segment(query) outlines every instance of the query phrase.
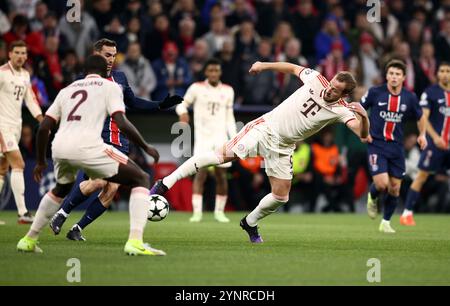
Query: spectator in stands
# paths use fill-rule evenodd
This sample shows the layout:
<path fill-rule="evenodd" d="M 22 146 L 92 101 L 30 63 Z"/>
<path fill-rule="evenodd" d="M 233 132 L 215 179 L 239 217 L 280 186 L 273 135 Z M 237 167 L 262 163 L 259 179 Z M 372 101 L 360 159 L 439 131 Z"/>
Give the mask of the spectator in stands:
<path fill-rule="evenodd" d="M 111 10 L 111 0 L 93 0 L 92 3 L 92 8 L 91 13 L 97 25 L 97 28 L 101 31 L 103 31 L 107 25 L 109 25 L 114 17 L 115 17 L 113 12 Z"/>
<path fill-rule="evenodd" d="M 127 25 L 127 29 L 133 27 L 130 23 L 132 19 L 137 19 L 137 23 L 139 23 L 139 35 L 140 39 L 144 39 L 143 38 L 147 32 L 151 31 L 152 27 L 152 22 L 150 17 L 146 13 L 144 9 L 143 5 L 140 0 L 127 0 L 126 7 L 125 11 L 121 11 L 120 17 L 122 24 Z"/>
<path fill-rule="evenodd" d="M 44 44 L 44 38 L 40 32 L 31 32 L 29 27 L 29 23 L 27 17 L 23 15 L 16 15 L 13 19 L 10 31 L 3 35 L 3 39 L 6 43 L 8 45 L 14 41 L 18 40 L 22 40 L 26 42 L 29 55 L 29 57 L 38 56 L 43 54 L 45 49 Z"/>
<path fill-rule="evenodd" d="M 84 59 L 91 51 L 93 43 L 98 39 L 100 33 L 96 23 L 92 16 L 87 12 L 84 9 L 83 1 L 81 1 L 81 22 L 69 22 L 65 16 L 62 16 L 59 23 L 59 28 L 62 35 L 64 35 L 68 48 L 76 49 L 75 50 L 81 61 L 84 61 Z"/>
<path fill-rule="evenodd" d="M 367 18 L 367 13 L 364 11 L 360 11 L 356 13 L 355 18 L 354 27 L 348 30 L 347 36 L 351 45 L 352 52 L 355 56 L 360 50 L 361 45 L 360 44 L 361 36 L 365 33 L 371 36 L 373 43 L 372 41 L 373 46 L 377 46 L 373 38 L 372 34 L 370 34 L 370 24 Z"/>
<path fill-rule="evenodd" d="M 374 45 L 375 41 L 372 36 L 372 35 L 364 31 L 359 38 L 359 51 L 356 55 L 351 57 L 349 65 L 350 70 L 355 76 L 358 82 L 365 87 L 368 88 L 382 83 L 382 79 L 380 71 L 379 55 L 376 50 Z"/>
<path fill-rule="evenodd" d="M 126 25 L 127 25 L 126 30 L 126 35 L 128 43 L 138 42 L 140 45 L 144 42 L 144 38 L 143 31 L 141 27 L 141 22 L 139 18 L 137 17 L 134 17 L 130 18 Z"/>
<path fill-rule="evenodd" d="M 217 17 L 213 19 L 212 18 L 210 26 L 210 31 L 203 36 L 203 40 L 204 38 L 208 44 L 209 48 L 209 57 L 212 57 L 214 54 L 222 49 L 223 42 L 229 34 L 229 31 L 225 24 L 225 20 L 224 17 Z"/>
<path fill-rule="evenodd" d="M 241 60 L 234 56 L 234 41 L 232 37 L 227 37 L 223 43 L 222 50 L 216 56 L 221 60 L 222 64 L 222 80 L 225 84 L 229 84 L 233 88 L 235 92 L 235 103 L 238 104 L 242 103 L 242 76 L 240 68 L 241 64 Z"/>
<path fill-rule="evenodd" d="M 31 31 L 41 31 L 43 27 L 43 22 L 48 12 L 48 8 L 46 3 L 42 1 L 40 1 L 36 4 L 35 9 L 35 14 L 33 18 L 31 19 L 30 23 Z"/>
<path fill-rule="evenodd" d="M 292 17 L 292 23 L 297 37 L 299 38 L 303 45 L 303 53 L 306 58 L 310 61 L 316 57 L 314 46 L 314 41 L 317 34 L 320 28 L 320 21 L 317 10 L 315 10 L 312 0 L 306 0 L 302 1 L 298 1 L 296 9 Z"/>
<path fill-rule="evenodd" d="M 155 89 L 157 80 L 153 69 L 148 60 L 143 57 L 141 53 L 141 48 L 138 42 L 133 43 L 129 44 L 126 57 L 118 69 L 124 72 L 128 80 L 130 86 L 134 93 L 139 97 L 149 100 L 151 92 Z"/>
<path fill-rule="evenodd" d="M 316 174 L 315 177 L 316 190 L 324 195 L 327 201 L 327 206 L 322 209 L 323 212 L 341 212 L 342 210 L 340 204 L 343 195 L 341 192 L 343 184 L 345 184 L 347 179 L 347 174 L 346 169 L 342 164 L 338 146 L 333 141 L 334 136 L 331 129 L 325 129 L 321 132 L 319 141 L 313 143 L 311 146 L 313 157 L 313 167 Z M 350 207 L 350 210 L 354 211 L 354 207 Z"/>
<path fill-rule="evenodd" d="M 57 37 L 53 36 L 48 36 L 45 41 L 45 53 L 41 56 L 37 56 L 33 62 L 35 71 L 37 76 L 42 79 L 45 85 L 50 101 L 54 99 L 62 87 L 63 83 L 63 78 L 60 60 L 58 53 L 59 41 Z"/>
<path fill-rule="evenodd" d="M 323 59 L 322 59 L 317 69 L 327 80 L 331 80 L 338 72 L 348 70 L 348 65 L 344 57 L 344 47 L 340 40 L 336 40 L 332 43 L 330 53 Z"/>
<path fill-rule="evenodd" d="M 420 54 L 420 49 L 423 43 L 423 31 L 424 29 L 422 23 L 416 20 L 412 20 L 408 25 L 407 31 L 407 35 L 406 39 L 410 47 L 411 51 L 411 56 L 414 58 L 418 58 Z"/>
<path fill-rule="evenodd" d="M 168 42 L 176 39 L 175 33 L 171 30 L 170 26 L 170 22 L 166 14 L 160 14 L 154 17 L 154 22 L 153 31 L 147 34 L 145 38 L 145 43 L 143 48 L 145 57 L 152 62 L 162 56 L 162 49 L 164 45 Z"/>
<path fill-rule="evenodd" d="M 82 66 L 79 61 L 77 54 L 76 54 L 75 50 L 71 49 L 72 50 L 67 50 L 65 54 L 61 65 L 62 69 L 63 81 L 63 87 L 67 86 L 76 80 L 81 75 L 82 71 Z"/>
<path fill-rule="evenodd" d="M 162 58 L 158 59 L 152 63 L 153 69 L 157 78 L 157 85 L 152 95 L 153 100 L 163 100 L 168 94 L 175 95 L 184 96 L 188 86 L 192 83 L 192 76 L 188 65 L 185 59 L 178 56 L 178 49 L 175 42 L 169 41 L 163 47 L 163 53 Z"/>
<path fill-rule="evenodd" d="M 293 33 L 291 25 L 287 22 L 285 21 L 281 21 L 276 27 L 273 35 L 272 38 L 273 48 L 272 46 L 273 52 L 273 56 L 275 61 L 280 61 L 284 53 L 284 51 L 286 44 L 291 38 L 295 37 L 294 33 Z"/>
<path fill-rule="evenodd" d="M 349 55 L 350 51 L 350 45 L 346 37 L 340 32 L 337 19 L 334 15 L 329 15 L 325 20 L 322 28 L 320 32 L 316 35 L 314 43 L 316 52 L 316 58 L 319 63 L 323 59 L 327 57 L 330 53 L 333 46 L 341 45 L 343 56 L 345 58 Z"/>
<path fill-rule="evenodd" d="M 192 20 L 194 25 L 200 25 L 201 20 L 200 19 L 200 13 L 197 8 L 194 0 L 177 0 L 173 6 L 170 13 L 172 24 L 181 27 L 181 21 L 185 19 Z M 195 31 L 195 26 L 194 29 Z"/>
<path fill-rule="evenodd" d="M 257 13 L 258 18 L 257 19 L 256 28 L 259 35 L 263 37 L 272 37 L 276 25 L 282 21 L 290 21 L 291 17 L 287 5 L 284 0 L 276 0 L 272 1 L 259 1 L 255 6 Z"/>
<path fill-rule="evenodd" d="M 125 29 L 125 28 L 121 23 L 119 17 L 116 16 L 111 19 L 110 23 L 106 25 L 103 29 L 103 36 L 106 38 L 116 42 L 117 46 L 117 51 L 120 53 L 127 53 L 128 39 Z"/>
<path fill-rule="evenodd" d="M 271 42 L 267 39 L 262 39 L 259 44 L 258 48 L 258 52 L 255 57 L 246 62 L 242 62 L 243 86 L 243 104 L 262 105 L 273 105 L 273 99 L 276 93 L 275 80 L 275 73 L 271 71 L 255 75 L 250 75 L 249 73 L 245 73 L 250 69 L 252 63 L 259 61 L 271 61 Z"/>
<path fill-rule="evenodd" d="M 437 62 L 434 53 L 434 47 L 432 43 L 424 43 L 420 49 L 420 56 L 417 62 L 417 74 L 415 88 L 416 86 L 416 92 L 420 94 L 425 90 L 425 88 L 432 84 L 436 84 Z"/>
<path fill-rule="evenodd" d="M 450 19 L 447 19 L 442 22 L 442 27 L 435 41 L 435 47 L 437 60 L 440 62 L 443 61 L 450 61 Z"/>
<path fill-rule="evenodd" d="M 232 11 L 226 18 L 226 24 L 228 28 L 231 28 L 237 25 L 241 25 L 244 21 L 249 21 L 253 25 L 255 21 L 254 9 L 250 1 L 242 0 L 235 0 L 234 3 L 234 7 Z"/>
<path fill-rule="evenodd" d="M 192 56 L 189 60 L 189 66 L 193 76 L 193 81 L 200 81 L 205 79 L 203 72 L 204 65 L 208 61 L 209 57 L 209 46 L 204 39 L 197 39 L 195 42 Z"/>
<path fill-rule="evenodd" d="M 32 66 L 27 63 L 24 68 L 29 72 L 30 76 L 31 83 L 32 89 L 41 108 L 44 106 L 47 107 L 52 103 L 49 100 L 46 88 L 44 83 L 34 72 L 34 70 Z"/>
<path fill-rule="evenodd" d="M 408 43 L 404 41 L 400 43 L 395 45 L 394 53 L 395 57 L 401 59 L 405 63 L 407 67 L 406 74 L 406 78 L 404 82 L 404 87 L 411 91 L 415 91 L 416 73 L 416 66 L 414 61 L 410 53 L 410 47 Z M 419 96 L 422 93 L 418 93 Z"/>
<path fill-rule="evenodd" d="M 2 35 L 10 31 L 11 27 L 11 25 L 9 21 L 8 17 L 0 8 L 0 36 L 4 36 Z"/>
<path fill-rule="evenodd" d="M 258 34 L 255 33 L 254 26 L 253 22 L 249 19 L 244 19 L 239 25 L 239 30 L 236 32 L 234 42 L 235 40 L 235 56 L 243 61 L 246 61 L 252 57 L 253 57 L 256 52 L 258 44 L 259 38 Z"/>
<path fill-rule="evenodd" d="M 196 24 L 194 20 L 190 17 L 185 17 L 179 21 L 178 28 L 177 44 L 182 56 L 189 60 L 193 56 L 194 52 L 194 47 L 196 39 L 195 38 L 195 34 Z"/>
<path fill-rule="evenodd" d="M 380 22 L 371 22 L 370 25 L 371 31 L 377 41 L 377 43 L 385 47 L 387 46 L 392 38 L 399 30 L 399 23 L 393 14 L 391 14 L 388 6 L 385 1 L 382 1 L 380 9 Z"/>
<path fill-rule="evenodd" d="M 281 61 L 287 62 L 302 66 L 307 67 L 309 66 L 306 58 L 301 55 L 301 42 L 296 38 L 290 38 L 286 44 L 285 51 L 281 58 Z M 299 77 L 291 74 L 283 74 L 284 78 L 280 78 L 281 82 L 279 83 L 278 92 L 276 96 L 276 104 L 283 101 L 299 88 Z"/>

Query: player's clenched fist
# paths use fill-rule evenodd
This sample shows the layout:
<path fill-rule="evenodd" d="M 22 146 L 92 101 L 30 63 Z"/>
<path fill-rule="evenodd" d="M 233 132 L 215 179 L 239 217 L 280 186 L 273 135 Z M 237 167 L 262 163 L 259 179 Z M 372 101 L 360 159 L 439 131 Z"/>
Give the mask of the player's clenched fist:
<path fill-rule="evenodd" d="M 251 67 L 249 71 L 250 74 L 254 75 L 259 73 L 263 70 L 262 67 L 262 63 L 258 61 L 254 63 Z"/>
<path fill-rule="evenodd" d="M 160 157 L 159 153 L 153 146 L 149 145 L 147 145 L 146 152 L 148 154 L 153 158 L 155 163 L 157 163 L 159 161 L 159 157 Z"/>

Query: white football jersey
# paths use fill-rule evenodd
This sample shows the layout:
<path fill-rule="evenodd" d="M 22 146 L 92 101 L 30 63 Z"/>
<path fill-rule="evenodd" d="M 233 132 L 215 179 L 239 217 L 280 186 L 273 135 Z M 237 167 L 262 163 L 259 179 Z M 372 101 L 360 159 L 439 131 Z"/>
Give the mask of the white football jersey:
<path fill-rule="evenodd" d="M 332 103 L 328 103 L 323 99 L 324 91 L 328 87 L 329 83 L 319 72 L 305 67 L 301 72 L 299 76 L 304 85 L 297 90 L 277 107 L 263 116 L 271 130 L 275 133 L 281 144 L 290 145 L 294 143 L 307 138 L 314 134 L 327 125 L 332 123 L 339 122 L 345 123 L 356 118 L 355 114 L 347 108 L 347 104 L 342 100 Z"/>
<path fill-rule="evenodd" d="M 60 125 L 52 144 L 53 157 L 61 159 L 74 159 L 93 158 L 102 153 L 104 141 L 101 136 L 102 131 L 106 117 L 117 112 L 125 112 L 125 106 L 123 100 L 123 94 L 121 88 L 115 83 L 99 76 L 100 75 L 91 74 L 80 80 L 79 79 L 60 91 L 50 108 L 47 110 L 46 115 L 60 121 Z"/>
<path fill-rule="evenodd" d="M 200 141 L 211 141 L 218 140 L 222 143 L 232 137 L 237 133 L 235 120 L 233 111 L 234 95 L 234 91 L 232 87 L 226 84 L 220 83 L 215 87 L 211 85 L 206 81 L 193 83 L 188 89 L 184 97 L 184 101 L 176 107 L 176 111 L 178 115 L 187 112 L 187 107 L 193 105 L 195 138 L 196 143 Z"/>
<path fill-rule="evenodd" d="M 19 71 L 13 69 L 12 65 L 8 62 L 0 67 L 0 127 L 6 127 L 21 128 L 22 122 L 22 104 L 24 100 L 27 107 L 32 115 L 35 117 L 42 114 L 41 109 L 32 90 L 29 73 L 23 68 Z"/>

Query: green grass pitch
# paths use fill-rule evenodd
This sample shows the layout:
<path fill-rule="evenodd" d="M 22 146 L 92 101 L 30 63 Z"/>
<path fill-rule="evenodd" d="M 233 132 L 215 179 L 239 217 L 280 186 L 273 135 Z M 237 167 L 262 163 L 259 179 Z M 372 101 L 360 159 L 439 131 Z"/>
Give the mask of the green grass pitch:
<path fill-rule="evenodd" d="M 81 263 L 81 285 L 309 285 L 374 285 L 367 281 L 368 259 L 377 257 L 381 265 L 381 285 L 450 285 L 450 221 L 448 215 L 416 215 L 417 227 L 400 227 L 397 214 L 392 222 L 397 234 L 382 234 L 377 231 L 379 221 L 370 221 L 366 215 L 343 215 L 275 214 L 260 222 L 260 231 L 266 243 L 252 246 L 238 224 L 244 213 L 229 213 L 232 223 L 222 224 L 213 221 L 213 216 L 208 213 L 204 215 L 204 221 L 198 224 L 188 223 L 190 214 L 171 212 L 165 221 L 147 224 L 145 236 L 147 242 L 166 251 L 168 255 L 164 257 L 128 257 L 122 251 L 128 235 L 128 214 L 124 212 L 108 212 L 84 231 L 87 242 L 74 242 L 66 239 L 65 234 L 71 224 L 81 216 L 75 212 L 66 223 L 61 234 L 54 237 L 47 226 L 40 239 L 43 254 L 23 254 L 16 251 L 16 243 L 26 232 L 30 226 L 16 224 L 16 214 L 11 212 L 0 212 L 0 220 L 7 221 L 6 225 L 0 226 L 0 285 L 72 285 L 65 277 L 70 268 L 66 265 L 69 258 L 78 258 Z"/>

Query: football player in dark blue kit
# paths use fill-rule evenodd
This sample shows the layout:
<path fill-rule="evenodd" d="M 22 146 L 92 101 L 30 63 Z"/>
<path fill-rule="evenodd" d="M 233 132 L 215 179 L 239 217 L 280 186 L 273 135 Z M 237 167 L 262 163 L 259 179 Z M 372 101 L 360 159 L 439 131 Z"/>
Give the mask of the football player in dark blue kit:
<path fill-rule="evenodd" d="M 380 232 L 395 233 L 390 224 L 390 220 L 398 203 L 401 183 L 405 173 L 405 156 L 403 146 L 403 122 L 407 120 L 407 116 L 412 116 L 418 122 L 419 136 L 417 141 L 422 150 L 426 147 L 427 143 L 425 135 L 426 131 L 427 119 L 420 107 L 419 102 L 415 94 L 403 88 L 406 72 L 406 66 L 402 61 L 392 60 L 386 64 L 386 77 L 387 83 L 380 86 L 370 88 L 361 101 L 362 106 L 370 110 L 369 120 L 370 126 L 368 141 L 368 153 L 369 167 L 373 180 L 368 195 L 367 210 L 370 218 L 374 219 L 377 214 L 378 201 L 385 195 L 384 204 L 384 215 L 379 227 Z"/>
<path fill-rule="evenodd" d="M 56 213 L 50 222 L 50 226 L 55 234 L 59 234 L 63 224 L 72 210 L 87 200 L 89 205 L 84 215 L 71 229 L 67 234 L 67 238 L 73 240 L 85 240 L 81 233 L 84 228 L 105 212 L 110 205 L 120 184 L 113 183 L 98 179 L 94 180 L 86 179 L 79 184 L 75 184 L 70 194 L 65 199 L 61 206 L 60 210 Z M 108 66 L 108 79 L 119 84 L 123 91 L 124 101 L 127 108 L 150 111 L 169 108 L 182 102 L 182 97 L 178 96 L 167 96 L 164 100 L 159 102 L 149 101 L 136 97 L 130 87 L 126 77 L 122 71 L 112 70 L 117 52 L 115 42 L 108 39 L 101 39 L 94 44 L 94 54 L 101 55 L 107 60 Z M 105 121 L 104 127 L 102 133 L 102 137 L 106 144 L 110 144 L 127 155 L 129 150 L 129 140 L 121 132 L 112 118 L 108 117 Z"/>
<path fill-rule="evenodd" d="M 405 208 L 400 219 L 400 224 L 408 226 L 412 226 L 416 225 L 413 215 L 414 206 L 420 195 L 420 191 L 430 175 L 436 173 L 450 169 L 450 153 L 449 149 L 450 133 L 450 63 L 446 62 L 439 63 L 437 75 L 438 84 L 432 85 L 427 88 L 421 96 L 420 100 L 420 104 L 425 114 L 429 114 L 429 123 L 427 127 L 427 137 L 428 145 L 421 155 L 418 166 L 419 170 L 418 174 L 411 185 L 406 198 Z"/>

